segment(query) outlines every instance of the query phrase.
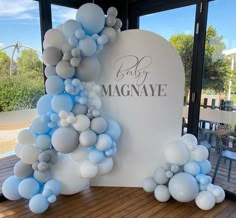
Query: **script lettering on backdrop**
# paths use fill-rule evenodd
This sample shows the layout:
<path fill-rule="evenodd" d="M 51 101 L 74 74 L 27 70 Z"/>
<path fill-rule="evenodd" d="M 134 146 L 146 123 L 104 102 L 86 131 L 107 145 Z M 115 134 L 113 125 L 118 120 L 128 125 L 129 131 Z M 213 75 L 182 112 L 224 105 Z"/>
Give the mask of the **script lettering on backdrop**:
<path fill-rule="evenodd" d="M 163 83 L 146 83 L 147 77 L 151 74 L 150 67 L 152 64 L 152 56 L 141 56 L 139 57 L 135 55 L 128 55 L 126 56 L 122 56 L 115 60 L 113 64 L 113 71 L 114 79 L 117 83 L 109 84 L 101 84 L 102 88 L 102 96 L 110 96 L 126 97 L 130 96 L 134 97 L 135 96 L 153 96 L 162 97 L 167 96 L 167 84 Z M 126 77 L 130 82 L 132 79 L 133 83 L 125 83 Z"/>

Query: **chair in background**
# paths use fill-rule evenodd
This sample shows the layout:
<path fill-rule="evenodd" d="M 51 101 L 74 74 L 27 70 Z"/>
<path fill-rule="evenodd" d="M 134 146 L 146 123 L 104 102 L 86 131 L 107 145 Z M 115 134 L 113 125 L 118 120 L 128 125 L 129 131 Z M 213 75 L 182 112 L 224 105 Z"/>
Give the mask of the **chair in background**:
<path fill-rule="evenodd" d="M 236 161 L 236 148 L 232 148 L 228 146 L 229 140 L 229 138 L 227 137 L 223 138 L 223 141 L 222 138 L 219 136 L 217 136 L 218 145 L 220 149 L 219 155 L 216 166 L 215 171 L 213 177 L 212 183 L 214 183 L 215 179 L 220 163 L 221 159 L 224 158 L 225 160 L 229 160 L 228 177 L 228 183 L 230 180 L 230 178 L 232 166 L 232 162 L 235 161 Z"/>

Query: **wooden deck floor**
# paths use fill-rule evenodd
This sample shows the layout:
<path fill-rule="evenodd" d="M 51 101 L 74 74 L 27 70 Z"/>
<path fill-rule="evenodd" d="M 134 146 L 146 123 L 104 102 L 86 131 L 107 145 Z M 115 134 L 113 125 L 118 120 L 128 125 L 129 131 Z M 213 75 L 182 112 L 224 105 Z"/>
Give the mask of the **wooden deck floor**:
<path fill-rule="evenodd" d="M 146 193 L 140 188 L 129 188 L 107 187 L 91 187 L 78 194 L 67 196 L 59 196 L 57 201 L 53 204 L 51 204 L 49 209 L 42 215 L 36 215 L 30 212 L 28 208 L 28 200 L 10 201 L 5 201 L 0 203 L 0 217 L 80 217 L 105 217 L 140 217 L 144 218 L 149 217 L 218 217 L 227 217 L 236 218 L 236 202 L 227 199 L 222 203 L 216 205 L 211 211 L 204 211 L 199 209 L 194 202 L 186 203 L 181 203 L 172 199 L 166 203 L 161 203 L 157 202 L 152 194 Z M 13 166 L 17 159 L 13 156 L 0 160 L 0 186 L 5 178 L 12 174 Z"/>

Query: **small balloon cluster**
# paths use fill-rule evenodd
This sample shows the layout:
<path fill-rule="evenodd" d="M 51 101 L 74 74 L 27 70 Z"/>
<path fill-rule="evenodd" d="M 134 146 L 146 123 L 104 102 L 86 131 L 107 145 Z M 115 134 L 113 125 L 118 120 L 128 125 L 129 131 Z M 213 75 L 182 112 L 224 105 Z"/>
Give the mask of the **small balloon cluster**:
<path fill-rule="evenodd" d="M 11 200 L 17 200 L 21 198 L 29 199 L 29 207 L 32 212 L 39 214 L 47 210 L 50 203 L 55 202 L 58 194 L 68 195 L 78 193 L 88 185 L 91 178 L 111 172 L 113 165 L 113 157 L 116 153 L 116 144 L 121 132 L 119 124 L 114 120 L 104 118 L 101 113 L 100 86 L 94 82 L 100 72 L 100 64 L 96 56 L 106 44 L 114 42 L 122 24 L 117 17 L 117 10 L 113 7 L 109 8 L 106 16 L 101 8 L 97 4 L 88 3 L 83 5 L 78 9 L 75 20 L 69 20 L 55 29 L 51 29 L 46 32 L 43 44 L 44 49 L 43 60 L 46 66 L 45 73 L 47 79 L 45 85 L 47 94 L 41 97 L 37 103 L 37 111 L 39 116 L 33 120 L 30 127 L 21 131 L 18 136 L 18 143 L 15 149 L 16 156 L 21 159 L 14 167 L 14 175 L 6 179 L 3 184 L 2 190 L 5 197 Z"/>
<path fill-rule="evenodd" d="M 212 184 L 212 178 L 207 175 L 211 169 L 211 164 L 207 159 L 209 154 L 208 150 L 203 146 L 198 144 L 198 142 L 195 136 L 187 133 L 186 135 L 182 136 L 180 140 L 165 146 L 164 151 L 167 162 L 165 165 L 156 169 L 152 177 L 145 178 L 143 182 L 143 189 L 147 192 L 153 192 L 156 199 L 161 202 L 167 202 L 171 196 L 176 200 L 182 202 L 189 202 L 195 199 L 195 201 L 198 207 L 203 210 L 211 210 L 215 205 L 215 203 L 219 203 L 223 201 L 225 197 L 225 192 L 221 187 Z"/>

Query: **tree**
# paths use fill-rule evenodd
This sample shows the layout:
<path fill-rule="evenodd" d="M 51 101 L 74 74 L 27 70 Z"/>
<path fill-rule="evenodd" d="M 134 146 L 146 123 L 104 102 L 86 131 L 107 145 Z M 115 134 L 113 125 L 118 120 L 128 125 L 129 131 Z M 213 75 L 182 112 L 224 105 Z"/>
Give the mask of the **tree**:
<path fill-rule="evenodd" d="M 4 77 L 8 77 L 9 76 L 10 68 L 10 57 L 5 53 L 7 52 L 1 51 L 0 52 L 0 78 Z"/>
<path fill-rule="evenodd" d="M 16 63 L 17 61 L 17 73 L 23 77 L 26 77 L 30 79 L 42 79 L 43 74 L 42 67 L 42 63 L 39 58 L 36 52 L 32 50 L 26 49 L 21 52 L 21 56 L 17 58 Z"/>
<path fill-rule="evenodd" d="M 225 91 L 228 83 L 230 72 L 228 60 L 224 57 L 223 52 L 225 45 L 223 41 L 223 36 L 219 36 L 215 28 L 209 26 L 207 30 L 206 37 L 205 52 L 204 67 L 204 71 L 202 87 L 204 89 L 211 89 L 218 93 Z M 169 41 L 176 49 L 179 53 L 182 59 L 184 66 L 185 72 L 186 78 L 185 76 L 186 82 L 185 88 L 188 92 L 190 85 L 190 79 L 192 68 L 192 62 L 193 40 L 193 36 L 185 34 L 178 34 L 170 37 Z"/>

